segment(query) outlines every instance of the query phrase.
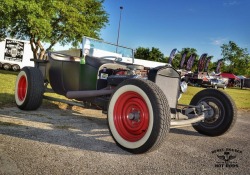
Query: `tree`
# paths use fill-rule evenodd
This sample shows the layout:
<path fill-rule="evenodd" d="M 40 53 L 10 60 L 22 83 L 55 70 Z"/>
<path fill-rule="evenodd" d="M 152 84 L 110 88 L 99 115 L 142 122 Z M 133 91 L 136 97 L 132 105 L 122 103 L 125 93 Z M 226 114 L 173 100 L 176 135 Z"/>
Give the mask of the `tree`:
<path fill-rule="evenodd" d="M 0 4 L 0 38 L 2 39 L 8 36 L 15 37 L 19 39 L 30 39 L 31 47 L 35 59 L 42 58 L 45 52 L 45 50 L 42 45 L 42 41 L 51 44 L 46 50 L 50 50 L 56 43 L 60 43 L 62 45 L 69 43 L 76 45 L 82 40 L 83 35 L 96 38 L 99 38 L 99 32 L 105 26 L 108 21 L 108 15 L 104 10 L 102 5 L 105 0 L 85 0 L 83 1 L 75 0 L 7 0 L 2 0 Z"/>
<path fill-rule="evenodd" d="M 139 59 L 148 60 L 150 53 L 150 49 L 148 48 L 139 47 L 135 50 L 134 57 Z"/>
<path fill-rule="evenodd" d="M 211 61 L 209 65 L 209 66 L 208 70 L 212 71 L 216 72 L 215 71 L 217 67 L 217 61 L 213 62 Z"/>
<path fill-rule="evenodd" d="M 224 44 L 221 46 L 223 59 L 225 60 L 226 66 L 224 66 L 223 71 L 230 72 L 228 73 L 233 73 L 239 75 L 246 75 L 248 71 L 249 67 L 250 57 L 248 52 L 246 48 L 244 49 L 239 47 L 235 42 L 231 41 L 230 40 L 228 44 Z"/>
<path fill-rule="evenodd" d="M 135 58 L 146 60 L 148 60 L 160 62 L 164 61 L 164 55 L 159 49 L 159 48 L 152 47 L 151 51 L 149 48 L 138 47 L 135 51 L 135 55 L 134 53 Z"/>
<path fill-rule="evenodd" d="M 237 75 L 250 75 L 249 72 L 250 68 L 249 64 L 250 66 L 249 62 L 250 64 L 250 56 L 245 56 L 241 58 L 235 63 L 235 67 L 237 68 L 234 69 L 234 73 Z"/>
<path fill-rule="evenodd" d="M 152 48 L 149 55 L 149 59 L 153 61 L 162 62 L 164 58 L 164 54 L 157 48 L 153 47 Z"/>

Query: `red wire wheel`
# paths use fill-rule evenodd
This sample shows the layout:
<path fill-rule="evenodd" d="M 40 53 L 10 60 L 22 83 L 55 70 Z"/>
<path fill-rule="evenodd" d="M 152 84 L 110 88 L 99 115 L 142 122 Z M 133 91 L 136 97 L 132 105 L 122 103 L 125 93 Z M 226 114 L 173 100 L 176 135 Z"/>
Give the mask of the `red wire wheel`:
<path fill-rule="evenodd" d="M 147 105 L 145 101 L 141 95 L 137 93 L 132 91 L 128 91 L 128 92 L 123 93 L 117 100 L 115 104 L 113 115 L 114 119 L 114 123 L 117 131 L 123 139 L 130 142 L 134 142 L 140 140 L 145 134 L 148 128 L 149 124 L 149 111 Z"/>

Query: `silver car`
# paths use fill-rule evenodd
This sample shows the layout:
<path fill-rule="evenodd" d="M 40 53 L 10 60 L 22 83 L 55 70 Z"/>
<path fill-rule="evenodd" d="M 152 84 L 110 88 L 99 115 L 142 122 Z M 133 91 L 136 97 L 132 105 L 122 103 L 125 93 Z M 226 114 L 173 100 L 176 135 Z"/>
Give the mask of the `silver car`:
<path fill-rule="evenodd" d="M 218 89 L 216 88 L 221 88 L 225 89 L 227 86 L 227 84 L 225 83 L 226 82 L 220 79 L 211 79 L 210 81 L 213 88 Z"/>

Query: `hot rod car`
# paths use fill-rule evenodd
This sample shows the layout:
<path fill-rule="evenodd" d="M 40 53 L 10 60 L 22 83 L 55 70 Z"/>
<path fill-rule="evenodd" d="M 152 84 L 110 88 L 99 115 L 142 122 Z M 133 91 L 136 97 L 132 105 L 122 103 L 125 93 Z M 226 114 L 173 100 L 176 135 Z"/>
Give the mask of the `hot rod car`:
<path fill-rule="evenodd" d="M 35 110 L 41 105 L 47 85 L 50 84 L 54 93 L 60 94 L 70 99 L 76 100 L 81 104 L 87 103 L 97 106 L 107 114 L 108 125 L 111 135 L 118 146 L 130 152 L 138 154 L 154 150 L 158 148 L 167 138 L 167 134 L 171 128 L 192 125 L 199 133 L 210 136 L 218 136 L 223 134 L 230 130 L 235 122 L 237 115 L 237 111 L 234 103 L 230 96 L 223 92 L 215 89 L 205 89 L 197 93 L 191 100 L 190 105 L 178 104 L 178 100 L 187 88 L 187 84 L 181 79 L 180 75 L 171 65 L 159 66 L 152 68 L 148 68 L 142 65 L 136 65 L 132 63 L 118 62 L 114 55 L 108 56 L 94 56 L 90 54 L 92 45 L 88 45 L 88 54 L 83 46 L 83 58 L 55 52 L 48 52 L 45 60 L 34 60 L 36 67 L 24 67 L 20 72 L 17 77 L 15 89 L 15 99 L 17 107 L 23 110 Z"/>

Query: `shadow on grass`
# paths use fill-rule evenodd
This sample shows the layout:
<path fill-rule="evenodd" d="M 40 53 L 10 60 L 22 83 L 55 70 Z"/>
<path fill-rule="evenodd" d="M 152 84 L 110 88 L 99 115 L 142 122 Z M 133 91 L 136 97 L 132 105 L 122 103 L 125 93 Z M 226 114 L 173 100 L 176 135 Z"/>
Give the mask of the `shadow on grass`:
<path fill-rule="evenodd" d="M 227 89 L 238 90 L 243 90 L 250 91 L 250 88 L 248 87 L 243 87 L 242 89 L 238 87 L 230 87 Z"/>
<path fill-rule="evenodd" d="M 14 94 L 6 93 L 0 93 L 0 108 L 3 107 L 16 107 L 15 99 L 15 95 Z M 60 105 L 62 105 L 61 103 L 57 102 L 55 102 L 47 100 L 44 99 L 41 106 L 48 108 L 55 109 L 60 109 Z M 68 106 L 67 108 L 69 108 Z"/>
<path fill-rule="evenodd" d="M 16 71 L 9 71 L 1 69 L 0 70 L 0 74 L 5 74 L 14 75 L 18 75 L 19 71 L 15 72 Z"/>
<path fill-rule="evenodd" d="M 4 93 L 0 93 L 0 107 L 11 107 L 16 106 L 15 101 L 15 99 L 14 94 Z"/>

